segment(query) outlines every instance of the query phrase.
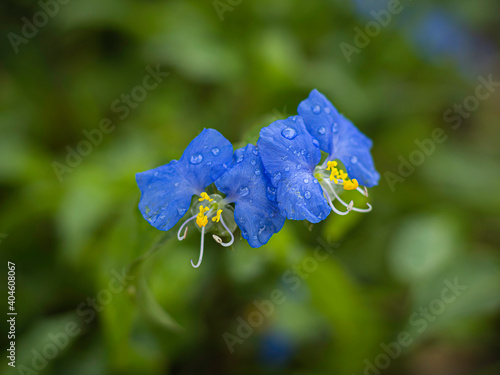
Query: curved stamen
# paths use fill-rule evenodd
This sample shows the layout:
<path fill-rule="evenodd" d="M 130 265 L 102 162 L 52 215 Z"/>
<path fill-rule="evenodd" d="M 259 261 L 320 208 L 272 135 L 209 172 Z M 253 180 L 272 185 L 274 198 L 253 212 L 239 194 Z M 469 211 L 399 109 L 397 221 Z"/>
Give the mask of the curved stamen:
<path fill-rule="evenodd" d="M 193 262 L 193 260 L 191 260 L 191 263 L 194 268 L 198 268 L 201 264 L 203 256 L 204 246 L 204 241 L 205 227 L 202 227 L 201 235 L 201 239 L 200 252 L 198 263 L 195 265 Z"/>
<path fill-rule="evenodd" d="M 184 228 L 190 221 L 194 220 L 197 216 L 198 215 L 194 215 L 183 223 L 179 229 L 177 235 L 178 240 L 181 241 L 185 239 L 186 239 L 187 233 L 188 228 L 186 226 L 186 230 L 184 232 L 183 236 L 180 236 L 180 234 Z"/>
<path fill-rule="evenodd" d="M 327 183 L 330 187 L 337 200 L 346 207 L 347 207 L 349 211 L 352 210 L 358 212 L 362 212 L 364 213 L 369 212 L 372 210 L 372 206 L 368 203 L 367 204 L 368 208 L 364 209 L 353 207 L 353 201 L 352 201 L 348 204 L 343 201 L 338 195 L 335 191 L 335 190 L 329 181 L 327 181 Z"/>
<path fill-rule="evenodd" d="M 234 237 L 233 233 L 229 230 L 223 219 L 222 214 L 220 217 L 220 220 L 222 224 L 226 231 L 230 234 L 231 238 L 231 239 L 228 243 L 224 243 L 220 237 L 214 234 L 213 236 L 214 240 L 222 246 L 226 247 L 231 246 L 234 242 Z"/>
<path fill-rule="evenodd" d="M 359 187 L 356 190 L 362 194 L 366 197 L 368 197 L 368 191 L 366 187 L 367 186 L 363 186 L 363 188 Z"/>
<path fill-rule="evenodd" d="M 329 205 L 332 209 L 333 211 L 339 215 L 346 215 L 351 211 L 340 211 L 333 205 L 333 201 L 335 198 L 332 199 L 325 188 L 323 191 L 326 195 L 326 197 L 325 197 Z M 329 186 L 331 187 L 330 184 Z"/>

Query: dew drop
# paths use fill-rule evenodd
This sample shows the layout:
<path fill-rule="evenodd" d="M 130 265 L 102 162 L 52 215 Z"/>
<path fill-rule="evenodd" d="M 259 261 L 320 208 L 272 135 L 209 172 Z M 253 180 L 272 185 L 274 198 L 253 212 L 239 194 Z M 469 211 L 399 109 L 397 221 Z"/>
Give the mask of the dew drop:
<path fill-rule="evenodd" d="M 158 177 L 159 173 L 160 172 L 155 172 L 154 175 L 156 177 Z"/>
<path fill-rule="evenodd" d="M 249 190 L 248 187 L 244 186 L 243 186 L 238 189 L 238 194 L 242 197 L 244 197 L 248 195 L 249 194 Z"/>
<path fill-rule="evenodd" d="M 307 190 L 304 194 L 304 195 L 306 199 L 310 199 L 311 197 L 311 193 L 308 191 Z"/>
<path fill-rule="evenodd" d="M 256 165 L 256 161 L 255 160 L 251 160 L 250 164 L 251 162 L 251 165 L 255 165 L 254 166 Z"/>
<path fill-rule="evenodd" d="M 203 157 L 202 155 L 198 153 L 191 156 L 190 161 L 191 163 L 195 165 L 199 164 L 203 161 Z"/>
<path fill-rule="evenodd" d="M 288 156 L 283 156 L 282 159 L 282 161 L 286 161 L 288 158 Z"/>
<path fill-rule="evenodd" d="M 312 143 L 317 147 L 319 147 L 319 141 L 315 138 L 313 138 Z"/>
<path fill-rule="evenodd" d="M 328 114 L 332 111 L 331 110 L 329 107 L 325 107 L 324 112 Z"/>
<path fill-rule="evenodd" d="M 182 216 L 186 213 L 186 209 L 182 209 L 180 207 L 178 210 L 179 215 Z"/>
<path fill-rule="evenodd" d="M 244 159 L 244 158 L 243 154 L 240 154 L 237 159 L 236 161 L 237 163 L 241 163 Z"/>
<path fill-rule="evenodd" d="M 294 139 L 297 135 L 297 133 L 295 129 L 291 128 L 284 128 L 281 133 L 283 137 L 290 140 Z"/>
<path fill-rule="evenodd" d="M 314 114 L 319 114 L 321 111 L 321 107 L 318 105 L 316 105 L 311 108 Z"/>
<path fill-rule="evenodd" d="M 212 162 L 210 161 L 206 163 L 207 166 L 211 166 L 212 164 Z"/>
<path fill-rule="evenodd" d="M 274 177 L 275 181 L 277 181 L 281 180 L 281 176 L 282 177 L 280 172 L 279 172 L 275 174 Z"/>
<path fill-rule="evenodd" d="M 303 167 L 302 166 L 301 164 L 297 164 L 296 168 L 299 170 Z"/>
<path fill-rule="evenodd" d="M 336 134 L 337 132 L 338 134 L 338 124 L 335 122 L 332 127 L 332 132 Z"/>
<path fill-rule="evenodd" d="M 215 147 L 211 150 L 211 151 L 214 156 L 218 156 L 220 153 L 220 152 L 219 148 Z"/>
<path fill-rule="evenodd" d="M 356 156 L 352 156 L 350 160 L 352 162 L 350 163 L 356 164 L 358 160 Z"/>
<path fill-rule="evenodd" d="M 303 180 L 305 184 L 308 184 L 309 183 L 309 179 L 307 178 L 306 178 Z"/>
<path fill-rule="evenodd" d="M 326 129 L 325 127 L 321 127 L 318 129 L 318 133 L 321 135 L 324 135 L 326 133 Z"/>
<path fill-rule="evenodd" d="M 254 172 L 255 175 L 259 176 L 261 173 L 262 172 L 258 169 L 257 168 Z"/>
<path fill-rule="evenodd" d="M 258 156 L 259 154 L 258 150 L 257 149 L 253 149 L 252 151 L 254 155 Z"/>
<path fill-rule="evenodd" d="M 287 166 L 287 168 L 286 166 L 284 170 L 287 172 L 290 170 L 290 167 Z"/>
<path fill-rule="evenodd" d="M 176 187 L 178 187 L 179 186 L 179 182 L 177 182 L 173 185 Z"/>
<path fill-rule="evenodd" d="M 272 187 L 269 186 L 268 185 L 266 194 L 269 200 L 274 201 L 275 201 L 276 195 L 276 189 Z"/>

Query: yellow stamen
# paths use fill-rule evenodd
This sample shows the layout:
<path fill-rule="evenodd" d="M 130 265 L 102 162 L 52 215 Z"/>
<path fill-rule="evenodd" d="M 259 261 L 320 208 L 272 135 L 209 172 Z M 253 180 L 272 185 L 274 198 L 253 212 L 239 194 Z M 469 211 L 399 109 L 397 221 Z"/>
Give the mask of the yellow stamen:
<path fill-rule="evenodd" d="M 332 170 L 333 172 L 333 168 L 337 166 L 339 164 L 335 161 L 329 161 L 327 162 L 327 166 L 326 170 Z"/>
<path fill-rule="evenodd" d="M 212 221 L 217 222 L 219 222 L 221 214 L 223 210 L 221 209 L 220 208 L 217 212 L 216 216 L 212 218 Z"/>
<path fill-rule="evenodd" d="M 345 181 L 343 185 L 345 190 L 353 190 L 357 189 L 359 185 L 357 180 L 355 179 L 351 180 Z"/>
<path fill-rule="evenodd" d="M 206 200 L 210 201 L 209 202 L 213 201 L 206 192 L 202 192 L 200 196 L 202 197 L 198 199 L 200 202 Z"/>
<path fill-rule="evenodd" d="M 203 207 L 205 206 L 201 205 L 199 214 L 197 215 L 196 222 L 199 227 L 204 227 L 206 226 L 208 222 L 208 217 L 204 214 L 210 209 L 207 207 Z"/>

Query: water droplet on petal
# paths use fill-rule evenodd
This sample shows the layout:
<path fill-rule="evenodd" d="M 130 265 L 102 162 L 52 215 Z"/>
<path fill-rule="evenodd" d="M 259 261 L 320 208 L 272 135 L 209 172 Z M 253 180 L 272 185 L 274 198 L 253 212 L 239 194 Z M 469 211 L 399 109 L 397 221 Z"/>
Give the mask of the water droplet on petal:
<path fill-rule="evenodd" d="M 259 176 L 261 173 L 262 172 L 258 169 L 257 168 L 254 172 L 255 175 Z"/>
<path fill-rule="evenodd" d="M 319 143 L 317 139 L 313 138 L 312 142 L 315 146 L 319 148 Z"/>
<path fill-rule="evenodd" d="M 295 129 L 291 128 L 284 128 L 281 133 L 283 137 L 290 140 L 294 139 L 297 135 L 297 133 Z"/>
<path fill-rule="evenodd" d="M 297 164 L 296 168 L 299 170 L 303 167 L 302 166 L 301 164 Z"/>
<path fill-rule="evenodd" d="M 269 200 L 274 201 L 275 201 L 276 195 L 276 189 L 270 186 L 268 186 L 267 189 L 267 194 L 266 194 Z"/>
<path fill-rule="evenodd" d="M 282 161 L 286 161 L 288 158 L 288 156 L 283 156 L 282 159 Z"/>
<path fill-rule="evenodd" d="M 251 165 L 256 165 L 256 161 L 255 160 L 251 160 L 250 164 L 251 162 Z"/>
<path fill-rule="evenodd" d="M 325 107 L 324 112 L 328 114 L 331 112 L 331 111 L 329 107 Z"/>
<path fill-rule="evenodd" d="M 244 159 L 244 158 L 243 154 L 240 154 L 237 159 L 236 161 L 237 163 L 241 163 Z"/>
<path fill-rule="evenodd" d="M 248 187 L 244 186 L 243 186 L 238 189 L 238 194 L 242 197 L 244 197 L 248 195 L 249 194 L 249 190 Z"/>
<path fill-rule="evenodd" d="M 304 149 L 303 148 L 300 152 L 301 155 L 305 155 L 306 154 L 306 150 Z"/>
<path fill-rule="evenodd" d="M 281 180 L 281 176 L 282 177 L 280 172 L 277 173 L 273 176 L 275 181 L 277 181 Z"/>
<path fill-rule="evenodd" d="M 159 172 L 155 172 L 154 175 L 156 178 L 159 174 Z"/>
<path fill-rule="evenodd" d="M 309 183 L 309 179 L 307 178 L 306 178 L 303 180 L 305 184 L 308 184 Z"/>
<path fill-rule="evenodd" d="M 178 187 L 179 186 L 179 182 L 177 182 L 173 185 L 176 187 Z"/>
<path fill-rule="evenodd" d="M 252 151 L 254 155 L 258 156 L 259 154 L 258 150 L 257 149 L 253 149 Z"/>
<path fill-rule="evenodd" d="M 318 105 L 316 105 L 311 108 L 313 112 L 313 113 L 318 114 L 321 112 L 321 107 Z"/>
<path fill-rule="evenodd" d="M 203 155 L 198 153 L 191 156 L 190 161 L 191 163 L 195 165 L 200 164 L 203 160 Z"/>
<path fill-rule="evenodd" d="M 206 163 L 207 166 L 211 166 L 212 164 L 212 162 L 210 161 Z"/>
<path fill-rule="evenodd" d="M 356 156 L 352 156 L 350 160 L 352 162 L 350 163 L 356 164 L 358 160 Z"/>
<path fill-rule="evenodd" d="M 287 166 L 287 168 L 286 166 L 284 170 L 287 172 L 290 170 L 290 167 Z"/>
<path fill-rule="evenodd" d="M 318 133 L 321 135 L 324 135 L 326 133 L 326 129 L 325 127 L 321 127 L 318 129 Z"/>
<path fill-rule="evenodd" d="M 332 132 L 334 133 L 338 133 L 338 124 L 335 122 L 332 127 Z"/>
<path fill-rule="evenodd" d="M 310 199 L 311 197 L 311 193 L 308 191 L 307 190 L 304 194 L 304 195 L 306 199 Z"/>
<path fill-rule="evenodd" d="M 186 213 L 186 209 L 182 209 L 180 207 L 178 210 L 179 215 L 182 216 Z"/>

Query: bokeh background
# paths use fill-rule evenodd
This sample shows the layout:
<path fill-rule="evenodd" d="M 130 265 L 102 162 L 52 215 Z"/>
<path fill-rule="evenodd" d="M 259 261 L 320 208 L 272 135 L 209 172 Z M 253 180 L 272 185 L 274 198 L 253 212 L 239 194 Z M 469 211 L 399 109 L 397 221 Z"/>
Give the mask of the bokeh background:
<path fill-rule="evenodd" d="M 36 1 L 6 0 L 0 4 L 0 218 L 3 310 L 7 312 L 7 261 L 15 262 L 17 279 L 16 369 L 10 369 L 3 354 L 0 373 L 30 374 L 362 374 L 500 374 L 500 146 L 500 94 L 494 85 L 486 99 L 474 101 L 479 76 L 499 81 L 499 4 L 497 0 L 402 1 L 402 11 L 347 60 L 340 46 L 343 42 L 355 47 L 356 26 L 362 30 L 373 20 L 372 12 L 387 8 L 387 1 L 347 1 L 251 0 L 194 1 L 72 0 L 63 5 L 31 36 L 13 49 L 11 32 L 23 37 L 22 26 L 44 8 Z M 135 174 L 179 158 L 187 144 L 206 126 L 217 129 L 236 145 L 253 142 L 260 128 L 296 112 L 297 106 L 314 87 L 321 91 L 374 142 L 373 157 L 382 176 L 379 186 L 370 190 L 371 214 L 333 215 L 316 226 L 290 221 L 267 245 L 255 250 L 239 239 L 231 250 L 218 246 L 208 237 L 203 266 L 194 270 L 188 261 L 198 257 L 199 235 L 193 229 L 183 243 L 164 237 L 140 217 Z M 275 288 L 283 292 L 285 300 L 229 350 L 224 333 L 238 336 L 238 326 L 257 310 L 253 301 L 268 299 Z M 69 148 L 74 150 L 105 117 L 111 119 L 115 128 L 58 179 L 53 163 L 65 164 Z M 127 117 L 115 107 L 147 76 L 147 66 L 170 74 L 143 101 L 131 103 Z M 442 128 L 447 136 L 411 171 L 397 172 L 419 149 L 416 142 L 431 138 L 435 128 Z M 333 253 L 292 286 L 284 280 L 303 262 L 328 243 Z M 116 279 L 133 261 L 153 248 L 157 250 L 136 268 L 136 278 L 119 289 Z M 473 108 L 452 121 L 447 115 L 466 99 Z M 447 282 L 464 285 L 449 302 L 442 301 Z M 395 343 L 402 332 L 410 343 L 399 352 Z M 7 326 L 4 321 L 1 337 L 7 343 Z M 69 324 L 77 336 L 64 335 Z"/>

